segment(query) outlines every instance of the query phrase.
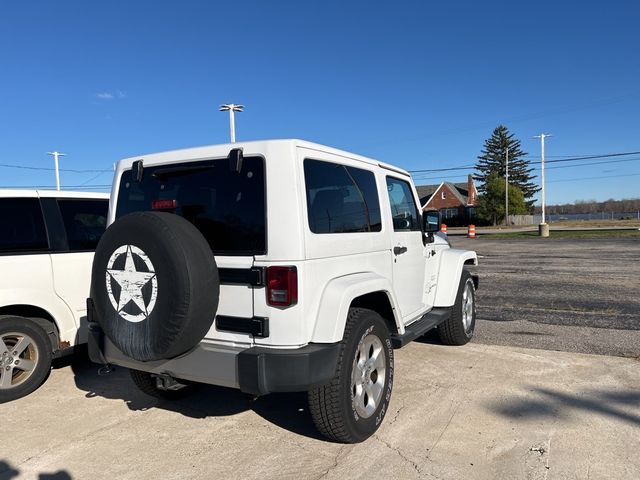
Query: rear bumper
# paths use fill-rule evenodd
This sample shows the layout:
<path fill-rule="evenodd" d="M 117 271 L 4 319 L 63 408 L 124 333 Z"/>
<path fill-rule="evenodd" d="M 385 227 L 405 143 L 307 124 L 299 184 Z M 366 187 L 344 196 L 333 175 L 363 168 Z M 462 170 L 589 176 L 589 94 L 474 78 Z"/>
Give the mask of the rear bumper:
<path fill-rule="evenodd" d="M 120 365 L 129 368 L 159 374 L 165 374 L 180 379 L 235 388 L 249 394 L 262 395 L 274 392 L 308 391 L 311 386 L 327 383 L 333 376 L 336 370 L 340 344 L 310 344 L 304 347 L 289 349 L 278 349 L 262 347 L 241 348 L 202 342 L 192 351 L 182 356 L 167 360 L 140 362 L 126 356 L 115 347 L 104 335 L 98 324 L 92 322 L 89 326 L 88 350 L 90 359 L 95 363 Z"/>

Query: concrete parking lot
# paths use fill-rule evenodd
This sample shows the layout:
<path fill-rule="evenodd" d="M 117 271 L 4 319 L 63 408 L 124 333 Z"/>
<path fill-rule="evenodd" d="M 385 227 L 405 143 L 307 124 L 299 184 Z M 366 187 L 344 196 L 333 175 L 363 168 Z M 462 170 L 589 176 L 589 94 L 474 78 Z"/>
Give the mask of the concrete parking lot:
<path fill-rule="evenodd" d="M 46 385 L 29 397 L 0 407 L 3 432 L 7 433 L 0 445 L 0 479 L 27 478 L 120 478 L 124 479 L 233 478 L 427 478 L 453 479 L 468 478 L 586 479 L 593 478 L 638 479 L 640 475 L 640 362 L 632 359 L 473 344 L 458 348 L 417 342 L 396 353 L 396 385 L 387 418 L 376 436 L 361 445 L 342 445 L 326 442 L 317 435 L 309 418 L 304 395 L 271 395 L 252 402 L 233 390 L 205 386 L 186 399 L 173 403 L 160 403 L 136 391 L 126 372 L 121 369 L 99 378 L 96 367 L 86 362 L 55 370 Z"/>
<path fill-rule="evenodd" d="M 454 246 L 477 249 L 480 255 L 479 319 L 475 341 L 464 347 L 442 347 L 432 335 L 396 352 L 396 380 L 389 412 L 378 434 L 361 445 L 340 445 L 325 441 L 315 430 L 308 414 L 305 394 L 272 395 L 252 401 L 235 390 L 203 386 L 186 399 L 171 403 L 157 401 L 137 391 L 124 368 L 99 377 L 96 366 L 79 356 L 72 365 L 59 364 L 43 387 L 27 398 L 0 406 L 0 480 L 19 478 L 61 479 L 78 478 L 170 479 L 177 478 L 410 478 L 640 479 L 640 338 L 638 265 L 640 258 L 640 242 L 633 239 L 555 241 L 453 238 Z"/>

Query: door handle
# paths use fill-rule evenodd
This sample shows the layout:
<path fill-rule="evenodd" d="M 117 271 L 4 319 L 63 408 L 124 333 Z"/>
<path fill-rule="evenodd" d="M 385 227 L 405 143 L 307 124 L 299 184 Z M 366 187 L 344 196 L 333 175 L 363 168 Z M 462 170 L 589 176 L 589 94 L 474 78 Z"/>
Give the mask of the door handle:
<path fill-rule="evenodd" d="M 399 255 L 404 253 L 407 252 L 407 247 L 401 246 L 395 246 L 393 250 L 393 252 L 395 255 Z"/>

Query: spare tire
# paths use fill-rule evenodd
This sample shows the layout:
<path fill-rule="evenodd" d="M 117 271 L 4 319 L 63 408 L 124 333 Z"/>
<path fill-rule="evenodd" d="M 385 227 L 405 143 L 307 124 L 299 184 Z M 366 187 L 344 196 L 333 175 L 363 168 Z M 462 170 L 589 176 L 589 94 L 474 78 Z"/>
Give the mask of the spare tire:
<path fill-rule="evenodd" d="M 141 212 L 129 214 L 118 219 L 106 230 L 97 247 L 93 263 L 91 286 L 91 296 L 94 302 L 96 319 L 111 342 L 126 355 L 138 361 L 148 361 L 174 358 L 191 350 L 202 340 L 214 321 L 219 301 L 219 280 L 217 267 L 210 246 L 198 229 L 185 219 L 174 214 L 159 212 Z"/>

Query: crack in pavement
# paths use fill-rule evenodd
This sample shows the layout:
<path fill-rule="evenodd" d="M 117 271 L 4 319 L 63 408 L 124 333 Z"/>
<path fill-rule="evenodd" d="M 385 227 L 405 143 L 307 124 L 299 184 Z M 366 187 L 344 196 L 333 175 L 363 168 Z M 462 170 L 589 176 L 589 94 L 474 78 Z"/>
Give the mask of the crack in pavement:
<path fill-rule="evenodd" d="M 430 459 L 431 455 L 437 446 L 446 431 L 450 425 L 454 416 L 455 416 L 457 412 L 460 407 L 461 403 L 458 403 L 455 408 L 448 421 L 444 428 L 441 432 L 436 441 L 429 451 L 427 458 Z"/>
<path fill-rule="evenodd" d="M 399 416 L 401 411 L 405 408 L 405 403 L 403 399 L 402 405 L 397 409 L 393 418 L 388 422 L 388 426 L 389 426 L 395 423 L 397 420 Z"/>
<path fill-rule="evenodd" d="M 339 466 L 339 461 L 340 457 L 344 451 L 350 445 L 345 445 L 341 446 L 336 454 L 333 459 L 333 464 L 323 472 L 320 476 L 316 477 L 316 480 L 318 480 L 325 477 Z"/>
<path fill-rule="evenodd" d="M 402 452 L 400 448 L 392 446 L 391 444 L 381 438 L 377 434 L 373 434 L 373 438 L 398 455 L 401 459 L 407 463 L 412 466 L 417 473 L 420 478 L 428 478 L 438 479 L 440 478 L 428 472 L 424 472 L 417 463 L 408 457 Z"/>

